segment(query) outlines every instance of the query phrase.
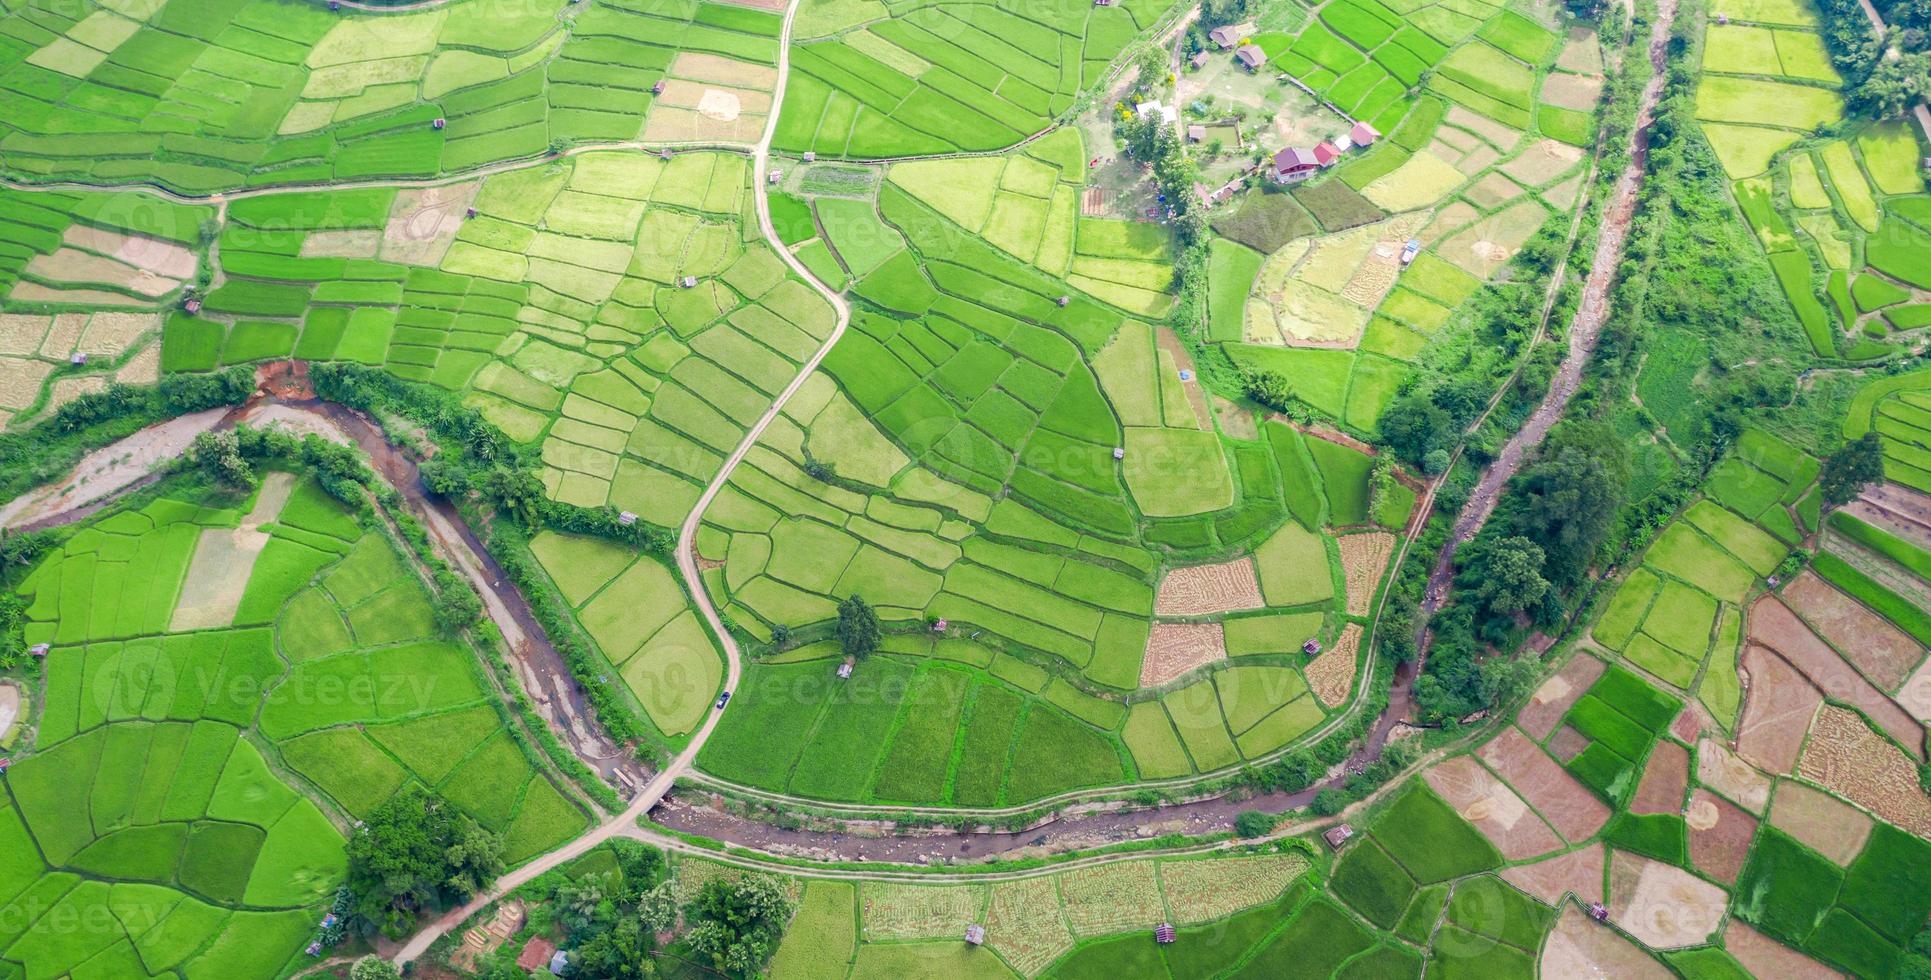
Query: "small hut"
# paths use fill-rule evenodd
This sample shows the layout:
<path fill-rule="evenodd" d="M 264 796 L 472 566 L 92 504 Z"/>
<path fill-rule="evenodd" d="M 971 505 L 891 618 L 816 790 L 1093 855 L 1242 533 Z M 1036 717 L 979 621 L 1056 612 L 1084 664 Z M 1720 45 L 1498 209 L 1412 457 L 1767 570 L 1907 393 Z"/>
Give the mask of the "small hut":
<path fill-rule="evenodd" d="M 673 150 L 667 147 L 662 149 L 659 154 L 660 159 L 667 161 L 673 159 Z"/>
<path fill-rule="evenodd" d="M 685 275 L 680 281 L 680 286 L 684 288 L 694 288 L 697 284 L 698 280 L 695 276 Z"/>
<path fill-rule="evenodd" d="M 1162 923 L 1155 928 L 1154 935 L 1157 944 L 1166 945 L 1174 943 L 1176 938 L 1176 931 L 1170 923 Z"/>
<path fill-rule="evenodd" d="M 1202 124 L 1189 124 L 1187 131 L 1187 139 L 1191 142 L 1199 143 L 1205 141 L 1207 133 L 1207 127 Z"/>
<path fill-rule="evenodd" d="M 447 120 L 443 117 L 437 117 L 432 122 L 432 128 L 439 131 L 444 130 L 447 125 Z"/>
<path fill-rule="evenodd" d="M 663 95 L 667 86 L 667 80 L 660 79 L 653 84 L 651 91 L 653 95 Z"/>
<path fill-rule="evenodd" d="M 36 658 L 43 659 L 47 657 L 50 651 L 50 644 L 44 642 L 33 645 L 29 649 L 29 654 Z"/>
<path fill-rule="evenodd" d="M 847 657 L 839 666 L 836 673 L 839 679 L 849 679 L 853 674 L 855 663 L 853 658 Z"/>
<path fill-rule="evenodd" d="M 816 156 L 815 151 L 805 151 L 802 155 L 802 160 L 807 163 L 815 162 Z"/>
<path fill-rule="evenodd" d="M 1302 649 L 1305 654 L 1311 656 L 1318 655 L 1322 649 L 1320 642 L 1316 639 L 1311 638 L 1304 642 Z"/>
<path fill-rule="evenodd" d="M 547 968 L 558 951 L 554 943 L 542 936 L 534 936 L 526 943 L 516 960 L 516 964 L 519 968 L 529 972 Z"/>
<path fill-rule="evenodd" d="M 89 355 L 84 352 L 80 352 L 76 351 L 70 355 L 70 365 L 79 367 L 87 365 Z"/>
<path fill-rule="evenodd" d="M 635 524 L 639 515 L 627 510 L 619 512 L 618 520 L 620 525 L 625 526 L 630 526 Z"/>
<path fill-rule="evenodd" d="M 1342 823 L 1324 832 L 1322 836 L 1331 849 L 1338 850 L 1348 842 L 1354 835 L 1354 830 L 1350 824 Z"/>
<path fill-rule="evenodd" d="M 986 939 L 986 930 L 983 925 L 975 923 L 967 926 L 965 933 L 965 940 L 967 944 L 974 946 L 982 946 Z"/>
<path fill-rule="evenodd" d="M 1056 298 L 1056 305 L 1062 308 L 1069 306 L 1070 301 L 1070 297 L 1063 294 Z"/>
<path fill-rule="evenodd" d="M 14 761 L 10 758 L 0 757 L 0 774 L 5 774 L 10 768 Z"/>
<path fill-rule="evenodd" d="M 1601 922 L 1607 922 L 1609 915 L 1608 911 L 1602 903 L 1597 902 L 1593 902 L 1588 905 L 1587 910 L 1590 917 L 1596 921 Z"/>
<path fill-rule="evenodd" d="M 784 172 L 782 169 L 774 169 L 768 172 L 768 183 L 772 185 L 777 185 L 782 181 Z"/>

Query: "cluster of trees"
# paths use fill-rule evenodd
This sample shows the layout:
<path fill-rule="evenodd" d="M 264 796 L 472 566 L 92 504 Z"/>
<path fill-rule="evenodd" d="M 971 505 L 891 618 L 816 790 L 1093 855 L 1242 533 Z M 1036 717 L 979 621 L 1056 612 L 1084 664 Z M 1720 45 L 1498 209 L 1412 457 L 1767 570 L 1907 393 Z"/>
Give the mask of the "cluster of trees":
<path fill-rule="evenodd" d="M 1186 32 L 1181 43 L 1182 57 L 1188 57 L 1203 50 L 1218 50 L 1208 35 L 1214 28 L 1239 23 L 1247 19 L 1259 4 L 1256 0 L 1205 0 L 1200 6 L 1199 16 Z"/>
<path fill-rule="evenodd" d="M 1899 115 L 1931 94 L 1931 13 L 1920 0 L 1898 0 L 1880 8 L 1888 29 L 1881 36 L 1857 0 L 1822 0 L 1823 37 L 1835 68 L 1844 77 L 1847 108 L 1853 113 L 1877 119 Z"/>
<path fill-rule="evenodd" d="M 423 914 L 468 900 L 489 887 L 504 870 L 501 836 L 486 830 L 442 797 L 414 785 L 374 810 L 348 842 L 348 921 L 361 931 L 396 938 L 406 935 Z"/>

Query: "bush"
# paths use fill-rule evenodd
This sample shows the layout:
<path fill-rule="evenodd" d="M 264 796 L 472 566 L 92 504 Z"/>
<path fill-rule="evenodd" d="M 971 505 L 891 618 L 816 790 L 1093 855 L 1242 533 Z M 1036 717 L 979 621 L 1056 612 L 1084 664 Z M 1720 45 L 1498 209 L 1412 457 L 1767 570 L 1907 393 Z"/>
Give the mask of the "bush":
<path fill-rule="evenodd" d="M 1235 831 L 1238 836 L 1248 838 L 1263 836 L 1272 831 L 1277 821 L 1277 816 L 1258 810 L 1246 810 L 1237 815 L 1235 822 Z"/>
<path fill-rule="evenodd" d="M 1348 802 L 1346 795 L 1337 789 L 1330 788 L 1319 791 L 1311 803 L 1311 809 L 1314 814 L 1324 817 L 1335 815 L 1345 808 Z"/>

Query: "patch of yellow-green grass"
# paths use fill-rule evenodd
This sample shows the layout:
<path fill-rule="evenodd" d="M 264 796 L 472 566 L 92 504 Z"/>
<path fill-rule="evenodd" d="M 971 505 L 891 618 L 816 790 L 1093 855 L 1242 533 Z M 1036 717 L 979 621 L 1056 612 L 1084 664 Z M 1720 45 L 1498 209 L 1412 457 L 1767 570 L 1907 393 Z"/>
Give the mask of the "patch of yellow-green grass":
<path fill-rule="evenodd" d="M 1777 54 L 1784 76 L 1823 82 L 1835 85 L 1841 84 L 1842 79 L 1832 65 L 1829 54 L 1820 36 L 1811 31 L 1777 30 L 1775 34 Z"/>
<path fill-rule="evenodd" d="M 1191 771 L 1188 758 L 1164 711 L 1157 703 L 1144 702 L 1133 706 L 1122 731 L 1122 738 L 1132 755 L 1141 778 L 1154 779 L 1184 775 Z"/>
<path fill-rule="evenodd" d="M 1218 435 L 1191 429 L 1132 427 L 1125 430 L 1125 458 L 1123 468 L 1126 485 L 1145 515 L 1155 517 L 1179 517 L 1219 510 L 1233 503 L 1233 485 Z"/>
<path fill-rule="evenodd" d="M 1696 98 L 1698 120 L 1781 127 L 1807 132 L 1843 118 L 1843 97 L 1837 92 L 1816 87 L 1778 82 L 1757 78 L 1705 75 L 1699 82 Z"/>
<path fill-rule="evenodd" d="M 1919 170 L 1920 155 L 1918 143 L 1909 124 L 1903 120 L 1891 120 L 1873 126 L 1858 137 L 1858 147 L 1872 182 L 1883 193 L 1889 195 L 1918 193 L 1924 190 L 1925 185 Z"/>
<path fill-rule="evenodd" d="M 1797 225 L 1811 236 L 1826 264 L 1832 269 L 1848 270 L 1852 259 L 1852 245 L 1832 211 L 1797 216 Z"/>
<path fill-rule="evenodd" d="M 981 233 L 989 243 L 1029 263 L 1033 262 L 1038 253 L 1049 219 L 1050 202 L 1048 198 L 1012 193 L 1001 193 L 995 196 L 996 206 Z"/>
<path fill-rule="evenodd" d="M 1879 220 L 1878 206 L 1847 141 L 1839 140 L 1826 145 L 1822 151 L 1824 167 L 1849 217 L 1868 232 L 1876 231 Z"/>
<path fill-rule="evenodd" d="M 1798 140 L 1802 134 L 1787 130 L 1753 126 L 1732 125 L 1704 122 L 1702 128 L 1726 173 L 1734 179 L 1743 179 L 1763 174 L 1774 156 Z"/>
<path fill-rule="evenodd" d="M 851 883 L 827 880 L 811 880 L 806 885 L 800 906 L 771 962 L 771 975 L 816 980 L 842 980 L 856 951 L 855 890 Z"/>
<path fill-rule="evenodd" d="M 1807 0 L 1717 0 L 1712 4 L 1711 13 L 1725 16 L 1732 20 L 1755 23 L 1785 25 L 1804 27 L 1814 27 L 1819 23 L 1814 8 Z"/>
<path fill-rule="evenodd" d="M 1416 153 L 1393 171 L 1375 179 L 1363 189 L 1363 194 L 1378 207 L 1392 213 L 1427 207 L 1438 202 L 1466 180 L 1465 176 L 1452 165 L 1427 151 Z"/>
<path fill-rule="evenodd" d="M 1790 193 L 1792 204 L 1795 208 L 1807 210 L 1831 207 L 1831 202 L 1819 176 L 1814 158 L 1806 153 L 1799 153 L 1789 159 Z"/>
<path fill-rule="evenodd" d="M 888 173 L 888 179 L 967 230 L 978 232 L 984 227 L 992 209 L 1000 177 L 1007 161 L 999 157 L 978 157 L 906 162 L 894 165 Z"/>
<path fill-rule="evenodd" d="M 1769 28 L 1736 24 L 1712 24 L 1707 30 L 1703 54 L 1703 71 L 1745 74 L 1777 74 L 1779 66 L 1774 31 Z"/>

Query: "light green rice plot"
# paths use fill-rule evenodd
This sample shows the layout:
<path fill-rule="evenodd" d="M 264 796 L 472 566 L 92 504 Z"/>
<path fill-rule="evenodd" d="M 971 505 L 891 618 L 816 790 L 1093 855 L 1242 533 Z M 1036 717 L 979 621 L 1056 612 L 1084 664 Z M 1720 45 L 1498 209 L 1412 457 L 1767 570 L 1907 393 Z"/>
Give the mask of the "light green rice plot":
<path fill-rule="evenodd" d="M 1712 5 L 1711 13 L 1726 16 L 1732 20 L 1757 23 L 1811 27 L 1817 26 L 1818 21 L 1815 11 L 1807 0 L 1718 0 Z"/>
<path fill-rule="evenodd" d="M 1777 74 L 1779 65 L 1774 31 L 1768 28 L 1743 25 L 1712 23 L 1707 30 L 1703 55 L 1703 69 L 1707 71 L 1742 74 Z"/>
<path fill-rule="evenodd" d="M 1839 140 L 1826 145 L 1822 150 L 1824 167 L 1850 218 L 1869 232 L 1877 230 L 1879 218 L 1878 206 L 1847 141 Z"/>
<path fill-rule="evenodd" d="M 1831 207 L 1831 201 L 1822 184 L 1814 158 L 1806 153 L 1792 155 L 1789 161 L 1791 202 L 1795 208 L 1807 210 Z"/>
<path fill-rule="evenodd" d="M 1236 762 L 1239 756 L 1220 712 L 1218 701 L 1211 679 L 1203 679 L 1164 696 L 1160 702 L 1166 709 L 1197 770 L 1204 772 L 1221 768 Z"/>
<path fill-rule="evenodd" d="M 1685 517 L 1716 541 L 1727 551 L 1741 560 L 1760 576 L 1767 576 L 1777 568 L 1789 551 L 1785 546 L 1760 528 L 1706 498 L 1689 509 Z"/>
<path fill-rule="evenodd" d="M 1679 653 L 1699 660 L 1707 648 L 1717 613 L 1717 602 L 1699 591 L 1676 581 L 1665 581 L 1644 621 L 1643 632 Z"/>
<path fill-rule="evenodd" d="M 1257 549 L 1255 556 L 1263 596 L 1270 606 L 1293 606 L 1325 601 L 1333 597 L 1332 577 L 1324 538 L 1289 521 Z"/>
<path fill-rule="evenodd" d="M 1882 193 L 1889 195 L 1918 193 L 1924 190 L 1924 182 L 1919 170 L 1919 145 L 1909 124 L 1901 120 L 1892 120 L 1874 125 L 1857 138 L 1858 147 L 1871 180 Z"/>
<path fill-rule="evenodd" d="M 1152 702 L 1143 702 L 1133 706 L 1129 713 L 1121 737 L 1131 752 L 1142 779 L 1154 779 L 1184 775 L 1191 771 L 1188 757 L 1165 712 L 1160 705 Z"/>
<path fill-rule="evenodd" d="M 1275 750 L 1321 723 L 1326 716 L 1313 695 L 1303 695 L 1273 711 L 1238 737 L 1237 744 L 1242 755 L 1251 759 Z"/>
<path fill-rule="evenodd" d="M 999 157 L 976 157 L 899 163 L 890 168 L 888 179 L 957 224 L 975 233 L 983 229 L 991 213 L 998 186 L 1006 161 Z"/>
<path fill-rule="evenodd" d="M 646 708 L 656 726 L 668 736 L 677 737 L 694 729 L 702 720 L 723 678 L 723 664 L 702 622 L 694 612 L 688 609 L 655 633 L 634 656 L 619 669 L 625 682 Z"/>
<path fill-rule="evenodd" d="M 1789 128 L 1807 132 L 1843 117 L 1843 97 L 1837 92 L 1815 87 L 1752 78 L 1706 75 L 1699 82 L 1696 98 L 1698 119 L 1704 120 Z"/>
<path fill-rule="evenodd" d="M 1225 508 L 1233 503 L 1233 484 L 1217 434 L 1190 429 L 1128 427 L 1125 433 L 1126 454 L 1123 467 L 1126 484 L 1145 515 L 1159 517 L 1174 517 L 1205 513 Z"/>
<path fill-rule="evenodd" d="M 1689 523 L 1680 521 L 1668 528 L 1651 547 L 1645 561 L 1659 570 L 1696 585 L 1716 598 L 1739 603 L 1757 579 L 1753 571 L 1696 531 Z"/>
<path fill-rule="evenodd" d="M 1801 138 L 1802 134 L 1793 131 L 1755 126 L 1743 126 L 1706 122 L 1701 127 L 1728 175 L 1736 179 L 1753 177 L 1763 173 L 1774 156 Z"/>
<path fill-rule="evenodd" d="M 1734 725 L 1741 702 L 1740 678 L 1737 671 L 1737 658 L 1740 648 L 1741 617 L 1737 607 L 1724 605 L 1714 650 L 1697 693 L 1699 698 L 1710 710 L 1712 715 L 1726 731 Z"/>
<path fill-rule="evenodd" d="M 1813 31 L 1779 30 L 1775 32 L 1777 54 L 1784 76 L 1824 82 L 1835 85 L 1842 82 L 1841 76 L 1835 71 L 1821 37 Z"/>
<path fill-rule="evenodd" d="M 893 477 L 910 463 L 909 457 L 893 442 L 843 394 L 834 396 L 810 423 L 805 443 L 815 459 L 834 462 L 838 476 L 876 487 L 888 487 Z"/>
<path fill-rule="evenodd" d="M 581 606 L 636 559 L 635 553 L 613 542 L 597 538 L 543 531 L 530 540 L 530 549 L 572 607 Z"/>
<path fill-rule="evenodd" d="M 1593 629 L 1592 634 L 1596 640 L 1612 650 L 1621 650 L 1642 621 L 1660 585 L 1658 577 L 1647 568 L 1639 567 L 1633 571 L 1614 595 L 1605 611 Z"/>
<path fill-rule="evenodd" d="M 580 611 L 579 620 L 613 663 L 623 663 L 665 624 L 685 608 L 686 600 L 682 590 L 666 568 L 655 560 L 643 559 L 633 564 L 608 585 Z"/>

